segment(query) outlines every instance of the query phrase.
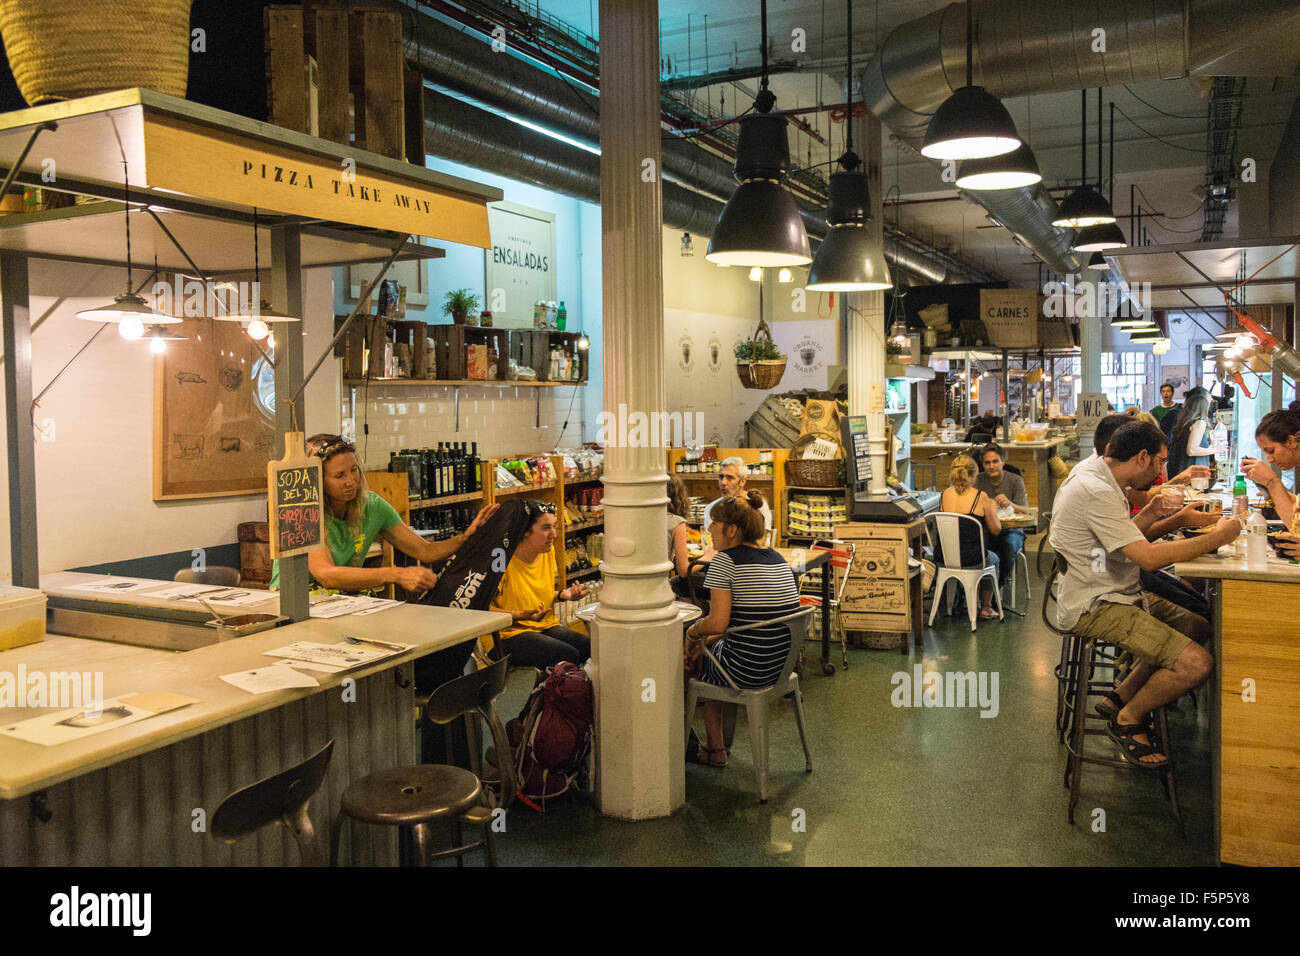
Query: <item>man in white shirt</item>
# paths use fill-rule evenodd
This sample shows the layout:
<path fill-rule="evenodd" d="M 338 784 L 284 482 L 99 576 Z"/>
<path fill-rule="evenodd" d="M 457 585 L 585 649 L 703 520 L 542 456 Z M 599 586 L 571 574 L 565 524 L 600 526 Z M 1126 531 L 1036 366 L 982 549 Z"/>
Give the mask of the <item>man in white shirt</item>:
<path fill-rule="evenodd" d="M 721 496 L 709 504 L 705 510 L 705 529 L 710 524 L 712 508 L 725 498 L 739 497 L 745 495 L 748 472 L 747 466 L 741 458 L 734 456 L 725 459 L 721 462 L 718 478 Z M 770 537 L 773 526 L 771 510 L 765 500 L 761 511 L 764 521 L 764 528 L 769 537 L 768 544 L 772 544 Z"/>
<path fill-rule="evenodd" d="M 1053 549 L 1066 565 L 1058 596 L 1057 625 L 1080 636 L 1100 638 L 1128 650 L 1139 662 L 1099 709 L 1109 719 L 1108 732 L 1128 762 L 1152 769 L 1162 769 L 1168 758 L 1151 746 L 1145 715 L 1205 682 L 1214 667 L 1210 654 L 1193 639 L 1203 643 L 1209 638 L 1208 622 L 1164 599 L 1141 592 L 1139 573 L 1197 557 L 1237 538 L 1241 525 L 1229 516 L 1219 519 L 1213 529 L 1197 537 L 1176 541 L 1148 541 L 1147 534 L 1162 515 L 1161 496 L 1155 496 L 1134 519 L 1123 488 L 1150 489 L 1168 458 L 1165 437 L 1157 426 L 1138 421 L 1122 426 L 1112 434 L 1105 455 L 1080 462 L 1057 493 L 1049 537 Z"/>

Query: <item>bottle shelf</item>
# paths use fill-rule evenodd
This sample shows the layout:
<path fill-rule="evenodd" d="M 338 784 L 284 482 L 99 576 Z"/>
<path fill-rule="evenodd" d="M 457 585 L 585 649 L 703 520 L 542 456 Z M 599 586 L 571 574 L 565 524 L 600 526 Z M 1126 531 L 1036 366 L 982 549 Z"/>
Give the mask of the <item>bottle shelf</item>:
<path fill-rule="evenodd" d="M 463 494 L 420 499 L 414 498 L 410 499 L 409 506 L 412 510 L 428 508 L 446 505 L 461 504 L 468 502 L 479 501 L 483 498 L 483 493 L 480 491 Z"/>
<path fill-rule="evenodd" d="M 344 387 L 386 386 L 415 387 L 457 387 L 466 386 L 499 387 L 554 388 L 568 386 L 585 386 L 587 381 L 550 381 L 483 379 L 479 380 L 370 378 L 370 379 L 347 378 L 343 380 Z"/>
<path fill-rule="evenodd" d="M 599 567 L 594 567 L 570 573 L 566 573 L 565 578 L 570 582 L 598 575 L 602 572 Z"/>
<path fill-rule="evenodd" d="M 567 535 L 580 533 L 603 528 L 604 526 L 603 517 L 589 521 L 569 524 L 565 529 L 564 533 Z"/>

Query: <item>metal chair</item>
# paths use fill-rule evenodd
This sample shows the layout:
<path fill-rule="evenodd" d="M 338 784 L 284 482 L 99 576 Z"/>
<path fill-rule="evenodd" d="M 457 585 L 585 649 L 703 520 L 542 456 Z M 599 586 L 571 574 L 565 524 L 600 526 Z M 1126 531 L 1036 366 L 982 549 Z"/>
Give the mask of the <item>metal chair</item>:
<path fill-rule="evenodd" d="M 396 826 L 399 830 L 399 863 L 403 866 L 425 866 L 434 861 L 454 857 L 462 867 L 464 854 L 483 849 L 490 867 L 497 863 L 492 825 L 496 811 L 509 809 L 517 789 L 510 747 L 495 708 L 495 700 L 505 687 L 509 657 L 504 658 L 483 669 L 447 682 L 435 690 L 424 707 L 424 732 L 433 732 L 439 726 L 450 736 L 450 723 L 472 713 L 486 722 L 492 734 L 498 762 L 495 792 L 483 787 L 481 757 L 470 748 L 475 772 L 447 765 L 416 765 L 380 771 L 352 783 L 343 794 L 340 813 L 334 820 L 331 864 L 335 864 L 344 817 L 375 825 Z M 455 825 L 455 845 L 448 849 L 434 850 L 434 829 L 447 822 Z M 463 824 L 482 827 L 482 839 L 464 844 Z"/>
<path fill-rule="evenodd" d="M 705 645 L 704 652 L 723 675 L 729 686 L 724 687 L 693 679 L 688 682 L 686 704 L 686 733 L 688 741 L 695 707 L 699 700 L 714 700 L 724 703 L 724 740 L 729 753 L 734 733 L 735 709 L 741 705 L 746 708 L 757 787 L 760 803 L 766 803 L 769 752 L 767 730 L 767 714 L 769 706 L 792 694 L 795 715 L 806 762 L 806 772 L 812 773 L 812 763 L 805 730 L 801 686 L 795 668 L 800 649 L 807 637 L 809 620 L 815 611 L 809 607 L 792 614 L 759 624 L 728 630 L 727 635 L 735 634 L 778 623 L 786 623 L 791 635 L 790 649 L 780 674 L 775 683 L 764 688 L 744 689 L 738 686 Z"/>
<path fill-rule="evenodd" d="M 234 587 L 239 586 L 241 579 L 241 571 L 237 568 L 226 566 L 211 566 L 201 571 L 188 568 L 179 570 L 174 574 L 173 581 L 181 583 L 192 583 L 217 586 Z"/>
<path fill-rule="evenodd" d="M 1027 611 L 1032 598 L 1028 560 L 1023 547 L 1016 554 L 1016 565 L 1012 570 L 1010 578 L 1010 605 L 1009 610 L 1013 610 L 1018 606 L 1017 595 L 1017 571 L 1023 564 L 1026 598 L 1025 606 Z M 1014 612 L 1023 616 L 1024 612 L 1016 611 Z"/>
<path fill-rule="evenodd" d="M 947 588 L 948 581 L 954 581 L 964 588 L 966 603 L 972 631 L 976 631 L 976 612 L 979 586 L 983 579 L 991 578 L 994 601 L 997 607 L 999 620 L 1004 619 L 996 565 L 985 563 L 985 556 L 988 552 L 983 522 L 969 515 L 938 512 L 932 515 L 939 544 L 939 550 L 942 561 L 938 563 L 932 606 L 928 626 L 933 626 L 941 598 L 947 594 L 947 614 L 952 614 L 953 599 Z M 979 566 L 965 566 L 961 560 L 962 522 L 969 522 L 968 534 L 973 530 L 978 536 L 981 559 Z"/>
<path fill-rule="evenodd" d="M 812 544 L 811 549 L 830 552 L 827 563 L 821 570 L 821 574 L 840 572 L 838 584 L 829 603 L 833 619 L 832 626 L 839 635 L 843 668 L 847 670 L 846 632 L 840 613 L 842 601 L 856 553 L 856 544 L 839 539 L 818 539 Z M 799 602 L 802 607 L 820 608 L 822 604 L 821 583 L 810 580 L 811 574 L 801 577 Z M 810 631 L 820 630 L 820 618 L 815 614 L 812 619 L 816 627 L 810 626 Z M 805 587 L 812 587 L 815 583 L 816 593 L 803 591 Z M 813 637 L 810 633 L 810 639 L 820 639 L 820 633 Z M 799 656 L 802 661 L 802 645 Z"/>
<path fill-rule="evenodd" d="M 307 811 L 309 801 L 324 781 L 332 753 L 333 743 L 332 739 L 318 752 L 295 766 L 235 791 L 223 799 L 212 816 L 210 827 L 211 836 L 221 843 L 232 844 L 269 824 L 280 823 L 287 827 L 297 843 L 303 865 L 320 866 L 323 862 L 317 843 L 317 836 Z"/>

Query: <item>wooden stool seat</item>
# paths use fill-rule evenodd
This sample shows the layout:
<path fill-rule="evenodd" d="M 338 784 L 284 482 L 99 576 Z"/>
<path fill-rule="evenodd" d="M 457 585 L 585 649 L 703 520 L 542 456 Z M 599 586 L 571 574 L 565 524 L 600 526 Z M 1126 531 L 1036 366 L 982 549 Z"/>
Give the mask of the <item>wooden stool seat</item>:
<path fill-rule="evenodd" d="M 452 820 L 460 818 L 479 801 L 481 786 L 477 777 L 467 770 L 445 765 L 419 765 L 382 770 L 371 774 L 349 785 L 342 796 L 341 805 L 343 812 L 354 819 L 371 824 L 398 826 L 412 826 L 447 819 Z"/>

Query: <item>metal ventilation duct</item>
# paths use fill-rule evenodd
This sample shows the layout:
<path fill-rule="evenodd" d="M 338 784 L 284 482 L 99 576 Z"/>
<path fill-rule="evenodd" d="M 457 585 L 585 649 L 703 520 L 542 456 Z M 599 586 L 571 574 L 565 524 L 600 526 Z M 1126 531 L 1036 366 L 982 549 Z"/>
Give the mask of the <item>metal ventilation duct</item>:
<path fill-rule="evenodd" d="M 975 4 L 974 81 L 999 97 L 1066 91 L 1153 79 L 1178 79 L 1194 74 L 1215 75 L 1216 71 L 1249 72 L 1240 53 L 1248 51 L 1267 69 L 1280 59 L 1294 64 L 1300 35 L 1300 0 L 1260 0 L 1246 4 L 1231 0 L 1007 0 L 972 0 Z M 966 4 L 956 3 L 894 29 L 860 74 L 866 107 L 903 141 L 919 151 L 931 115 L 965 80 Z M 1069 249 L 1070 234 L 1049 224 L 1057 207 L 1041 183 L 1033 188 L 963 194 L 981 205 L 1057 273 L 1072 273 L 1082 266 Z M 1092 53 L 1096 29 L 1105 30 L 1105 53 Z"/>

